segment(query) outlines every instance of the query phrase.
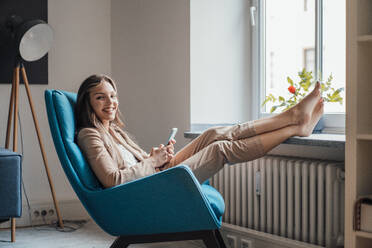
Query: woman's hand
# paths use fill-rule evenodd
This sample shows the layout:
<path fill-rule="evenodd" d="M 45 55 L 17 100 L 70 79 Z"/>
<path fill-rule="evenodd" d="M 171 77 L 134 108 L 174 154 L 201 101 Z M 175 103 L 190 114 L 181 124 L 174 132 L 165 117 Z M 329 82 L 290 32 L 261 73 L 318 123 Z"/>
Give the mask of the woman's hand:
<path fill-rule="evenodd" d="M 174 145 L 176 142 L 176 140 L 174 139 L 172 139 L 168 142 L 170 143 L 166 146 L 167 150 L 168 153 L 174 155 Z"/>
<path fill-rule="evenodd" d="M 171 139 L 167 146 L 166 147 L 165 146 L 166 150 L 171 157 L 172 159 L 174 156 L 174 145 L 176 142 L 176 140 L 175 139 Z M 166 166 L 168 164 L 169 164 L 170 159 L 169 161 L 163 164 L 162 166 L 158 167 L 155 168 L 155 171 L 158 172 L 162 171 Z M 160 149 L 158 148 L 153 148 L 156 149 Z M 152 155 L 152 152 L 151 153 Z"/>
<path fill-rule="evenodd" d="M 173 149 L 173 144 L 171 145 L 165 146 L 162 144 L 158 146 L 160 147 L 154 147 L 152 148 L 150 153 L 150 157 L 153 161 L 153 165 L 155 169 L 156 168 L 163 166 L 166 163 L 170 161 L 173 157 L 174 152 Z"/>

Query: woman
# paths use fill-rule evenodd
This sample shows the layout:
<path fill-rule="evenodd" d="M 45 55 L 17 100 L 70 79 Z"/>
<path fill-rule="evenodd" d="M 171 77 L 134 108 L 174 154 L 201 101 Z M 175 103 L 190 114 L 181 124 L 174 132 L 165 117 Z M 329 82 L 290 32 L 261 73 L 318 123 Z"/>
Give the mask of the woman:
<path fill-rule="evenodd" d="M 290 109 L 278 115 L 231 126 L 210 128 L 174 155 L 174 148 L 175 140 L 171 140 L 170 144 L 152 148 L 149 155 L 130 139 L 126 132 L 121 129 L 124 125 L 120 118 L 120 112 L 118 108 L 117 89 L 113 80 L 106 75 L 92 75 L 83 82 L 78 91 L 76 110 L 77 128 L 78 132 L 77 141 L 97 177 L 104 187 L 110 187 L 147 176 L 182 163 L 188 165 L 201 183 L 215 174 L 227 163 L 236 163 L 253 160 L 263 156 L 269 151 L 290 137 L 295 136 L 309 136 L 323 113 L 323 100 L 320 93 L 320 85 L 318 82 L 313 91 L 299 103 Z"/>

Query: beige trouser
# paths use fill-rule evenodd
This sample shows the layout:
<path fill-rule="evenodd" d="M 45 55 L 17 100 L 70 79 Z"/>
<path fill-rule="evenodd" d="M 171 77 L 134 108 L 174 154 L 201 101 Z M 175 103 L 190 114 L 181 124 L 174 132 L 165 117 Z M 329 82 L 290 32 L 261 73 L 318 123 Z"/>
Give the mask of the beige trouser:
<path fill-rule="evenodd" d="M 201 183 L 208 179 L 218 172 L 227 163 L 236 163 L 254 160 L 264 155 L 264 150 L 259 136 L 255 136 L 256 134 L 253 122 L 246 122 L 248 123 L 238 124 L 233 126 L 215 127 L 208 129 L 178 152 L 175 155 L 168 165 L 165 166 L 162 170 L 169 168 L 182 163 L 187 165 L 191 168 L 199 182 Z"/>

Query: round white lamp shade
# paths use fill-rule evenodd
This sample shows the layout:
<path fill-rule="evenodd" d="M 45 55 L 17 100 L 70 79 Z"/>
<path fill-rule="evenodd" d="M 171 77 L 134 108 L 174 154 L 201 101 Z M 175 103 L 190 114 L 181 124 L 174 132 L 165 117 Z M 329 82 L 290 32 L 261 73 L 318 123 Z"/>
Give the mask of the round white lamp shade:
<path fill-rule="evenodd" d="M 53 31 L 50 25 L 41 20 L 32 20 L 34 21 L 29 21 L 22 24 L 17 31 L 17 38 L 19 46 L 19 53 L 22 59 L 29 62 L 38 60 L 44 56 L 48 52 L 51 47 L 53 40 Z"/>

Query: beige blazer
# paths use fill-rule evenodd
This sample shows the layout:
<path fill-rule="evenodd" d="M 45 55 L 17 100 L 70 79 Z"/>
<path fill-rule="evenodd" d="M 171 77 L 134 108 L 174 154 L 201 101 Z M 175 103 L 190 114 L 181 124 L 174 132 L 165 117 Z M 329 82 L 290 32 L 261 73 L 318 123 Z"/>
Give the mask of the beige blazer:
<path fill-rule="evenodd" d="M 77 142 L 82 151 L 95 174 L 104 187 L 111 187 L 156 173 L 153 163 L 148 154 L 141 149 L 138 145 L 134 143 L 124 131 L 117 127 L 110 127 L 109 133 L 93 128 L 84 128 L 79 131 L 77 138 Z M 133 154 L 138 159 L 138 163 L 130 167 L 127 166 L 120 153 L 117 143 L 121 144 Z"/>

